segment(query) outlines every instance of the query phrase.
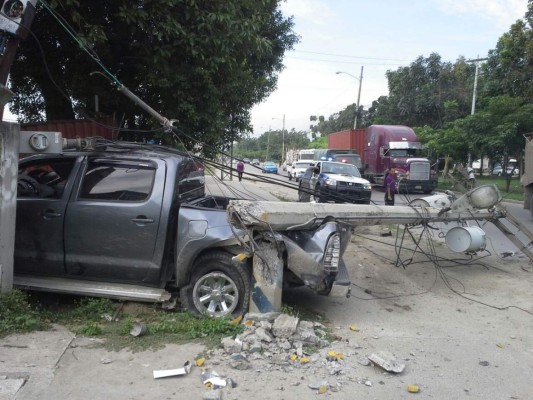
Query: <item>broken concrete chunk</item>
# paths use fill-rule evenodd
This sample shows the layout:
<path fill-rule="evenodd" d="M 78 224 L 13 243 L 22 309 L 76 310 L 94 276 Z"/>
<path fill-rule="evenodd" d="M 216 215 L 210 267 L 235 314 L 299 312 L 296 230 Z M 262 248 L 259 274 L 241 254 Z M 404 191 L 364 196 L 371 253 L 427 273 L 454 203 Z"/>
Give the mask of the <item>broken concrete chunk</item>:
<path fill-rule="evenodd" d="M 282 314 L 275 319 L 272 327 L 272 331 L 275 336 L 281 338 L 288 338 L 292 336 L 296 331 L 298 327 L 299 319 L 300 318 L 294 317 L 286 314 Z"/>
<path fill-rule="evenodd" d="M 268 343 L 272 342 L 273 339 L 270 333 L 262 327 L 258 327 L 255 333 L 255 335 L 256 339 L 260 341 L 268 342 Z"/>
<path fill-rule="evenodd" d="M 269 312 L 267 313 L 248 313 L 245 315 L 245 319 L 250 320 L 257 322 L 262 321 L 268 321 L 272 322 L 282 313 L 278 312 Z"/>
<path fill-rule="evenodd" d="M 242 342 L 239 343 L 232 338 L 230 337 L 226 337 L 221 340 L 221 342 L 225 351 L 230 354 L 239 353 L 242 349 Z"/>
<path fill-rule="evenodd" d="M 263 327 L 265 330 L 270 331 L 272 328 L 272 323 L 268 321 L 260 321 L 260 327 Z"/>
<path fill-rule="evenodd" d="M 385 370 L 390 372 L 399 373 L 403 372 L 405 368 L 405 364 L 397 360 L 392 354 L 388 352 L 382 351 L 383 352 L 373 353 L 367 358 L 372 362 L 376 364 Z"/>
<path fill-rule="evenodd" d="M 250 368 L 250 364 L 246 357 L 240 354 L 236 354 L 231 357 L 230 363 L 230 367 L 234 369 L 241 370 L 246 370 Z"/>

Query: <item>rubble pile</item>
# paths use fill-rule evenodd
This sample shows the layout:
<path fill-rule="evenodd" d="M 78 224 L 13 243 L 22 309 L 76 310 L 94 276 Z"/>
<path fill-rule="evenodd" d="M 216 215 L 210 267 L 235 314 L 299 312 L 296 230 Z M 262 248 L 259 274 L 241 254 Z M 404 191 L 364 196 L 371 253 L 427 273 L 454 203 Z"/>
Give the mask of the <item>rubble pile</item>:
<path fill-rule="evenodd" d="M 226 337 L 221 340 L 222 348 L 209 351 L 209 363 L 211 368 L 221 365 L 228 365 L 235 370 L 249 370 L 257 372 L 279 371 L 289 373 L 305 371 L 308 387 L 320 394 L 330 391 L 335 392 L 351 382 L 372 387 L 372 383 L 366 376 L 360 376 L 363 366 L 379 366 L 384 370 L 384 374 L 403 372 L 405 365 L 395 359 L 392 354 L 380 352 L 365 356 L 358 355 L 359 344 L 349 340 L 337 340 L 330 343 L 327 339 L 327 328 L 321 323 L 301 320 L 297 317 L 277 312 L 261 314 L 246 314 L 241 322 L 246 330 L 235 337 Z M 289 385 L 297 386 L 303 383 L 303 376 Z M 227 386 L 225 384 L 218 386 L 210 386 L 215 389 Z M 349 357 L 354 357 L 353 363 L 346 362 Z M 232 382 L 231 387 L 235 387 L 238 382 Z"/>

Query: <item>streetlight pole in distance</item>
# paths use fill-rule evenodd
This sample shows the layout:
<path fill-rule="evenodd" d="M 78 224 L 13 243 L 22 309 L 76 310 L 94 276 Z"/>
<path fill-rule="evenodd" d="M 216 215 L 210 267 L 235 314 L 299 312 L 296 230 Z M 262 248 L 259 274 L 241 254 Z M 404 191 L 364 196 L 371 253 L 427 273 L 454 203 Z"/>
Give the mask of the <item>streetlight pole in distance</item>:
<path fill-rule="evenodd" d="M 353 129 L 357 129 L 357 124 L 359 107 L 360 103 L 361 90 L 363 75 L 363 66 L 361 66 L 361 70 L 359 78 L 349 73 L 342 71 L 337 71 L 336 74 L 345 74 L 350 76 L 358 80 L 359 82 L 358 94 L 356 106 L 355 116 L 354 121 L 354 125 Z"/>
<path fill-rule="evenodd" d="M 284 152 L 284 145 L 285 127 L 285 114 L 283 114 L 282 122 L 282 152 L 281 157 L 280 164 L 282 164 L 285 157 Z M 277 118 L 273 117 L 272 120 L 279 119 L 280 118 Z"/>

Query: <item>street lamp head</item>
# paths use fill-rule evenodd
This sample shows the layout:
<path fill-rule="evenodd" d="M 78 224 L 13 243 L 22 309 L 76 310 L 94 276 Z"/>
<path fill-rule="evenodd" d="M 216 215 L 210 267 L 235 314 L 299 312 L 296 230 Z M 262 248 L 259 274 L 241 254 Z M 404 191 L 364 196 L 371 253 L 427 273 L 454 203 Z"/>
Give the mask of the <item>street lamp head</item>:
<path fill-rule="evenodd" d="M 343 72 L 341 71 L 337 71 L 336 74 L 340 74 Z"/>

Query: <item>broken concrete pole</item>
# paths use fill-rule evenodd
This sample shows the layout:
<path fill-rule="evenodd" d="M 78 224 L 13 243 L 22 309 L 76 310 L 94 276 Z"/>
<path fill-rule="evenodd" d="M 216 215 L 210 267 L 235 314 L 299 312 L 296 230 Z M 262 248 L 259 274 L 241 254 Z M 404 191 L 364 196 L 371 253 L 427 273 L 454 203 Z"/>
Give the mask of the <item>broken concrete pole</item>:
<path fill-rule="evenodd" d="M 459 211 L 453 207 L 449 212 L 438 208 L 426 207 L 362 205 L 355 207 L 351 204 L 305 203 L 277 202 L 267 202 L 243 200 L 231 200 L 228 209 L 229 222 L 239 227 L 245 226 L 260 230 L 288 231 L 306 227 L 319 226 L 326 218 L 332 218 L 349 223 L 355 226 L 363 226 L 389 224 L 418 224 L 430 222 L 494 219 L 505 217 L 505 213 L 496 207 L 492 207 L 488 210 L 475 210 Z"/>
<path fill-rule="evenodd" d="M 279 256 L 278 249 L 275 243 L 271 242 L 261 241 L 257 245 L 253 259 L 253 283 L 251 293 L 251 299 L 250 310 L 253 314 L 257 312 L 262 313 L 280 310 L 282 303 L 281 299 L 282 295 L 283 273 L 283 259 Z"/>

